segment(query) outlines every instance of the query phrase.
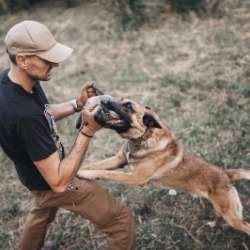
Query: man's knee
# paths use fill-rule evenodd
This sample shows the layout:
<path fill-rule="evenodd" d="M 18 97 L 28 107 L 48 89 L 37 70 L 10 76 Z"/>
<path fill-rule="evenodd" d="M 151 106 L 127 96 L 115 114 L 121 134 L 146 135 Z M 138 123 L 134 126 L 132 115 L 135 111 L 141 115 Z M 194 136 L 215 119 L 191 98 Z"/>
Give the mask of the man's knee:
<path fill-rule="evenodd" d="M 30 212 L 27 216 L 25 223 L 25 226 L 28 227 L 45 227 L 54 220 L 55 216 L 56 216 L 57 208 L 44 208 L 46 209 L 41 209 L 39 210 L 35 209 Z"/>
<path fill-rule="evenodd" d="M 130 250 L 134 249 L 135 241 L 135 223 L 134 218 L 129 208 L 124 205 L 121 205 L 119 212 L 115 214 L 115 216 L 107 223 L 101 227 L 101 230 L 107 234 L 108 236 L 108 241 L 109 249 L 113 249 Z"/>
<path fill-rule="evenodd" d="M 128 225 L 128 226 L 132 226 L 131 227 L 135 225 L 134 218 L 131 211 L 127 206 L 123 205 L 123 207 L 121 211 L 121 221 Z"/>
<path fill-rule="evenodd" d="M 135 222 L 134 217 L 130 209 L 126 206 L 125 207 L 124 205 L 123 210 L 121 213 L 120 222 L 123 226 L 127 236 L 128 237 L 130 242 L 134 242 L 135 238 Z"/>

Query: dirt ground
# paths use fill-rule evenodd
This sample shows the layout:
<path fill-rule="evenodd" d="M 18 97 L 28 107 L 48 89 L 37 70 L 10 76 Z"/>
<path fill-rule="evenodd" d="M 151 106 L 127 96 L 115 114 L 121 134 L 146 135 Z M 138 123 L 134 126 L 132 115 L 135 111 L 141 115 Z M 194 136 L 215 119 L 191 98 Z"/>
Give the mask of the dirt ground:
<path fill-rule="evenodd" d="M 9 66 L 5 52 L 3 40 L 6 32 L 12 25 L 21 20 L 30 19 L 41 21 L 49 27 L 58 40 L 74 48 L 74 53 L 70 59 L 53 72 L 53 79 L 43 84 L 51 102 L 58 102 L 71 99 L 76 96 L 83 83 L 87 80 L 94 80 L 104 92 L 119 97 L 129 97 L 150 106 L 172 130 L 187 150 L 223 168 L 237 167 L 250 168 L 250 3 L 242 0 L 231 6 L 222 18 L 198 18 L 194 13 L 184 19 L 171 13 L 154 24 L 148 22 L 139 30 L 123 31 L 118 18 L 112 11 L 111 1 L 85 1 L 76 7 L 68 8 L 59 3 L 43 4 L 28 10 L 20 11 L 12 15 L 0 16 L 0 71 Z M 166 189 L 127 187 L 110 181 L 100 181 L 111 193 L 129 206 L 133 212 L 137 223 L 137 238 L 136 249 L 141 250 L 245 250 L 250 249 L 250 238 L 244 234 L 232 229 L 223 220 L 214 227 L 208 226 L 215 218 L 211 205 L 206 201 L 179 191 L 174 196 Z M 21 231 L 21 226 L 30 207 L 30 194 L 19 182 L 13 165 L 0 150 L 0 249 L 13 250 Z M 50 228 L 47 239 L 55 245 L 54 249 L 67 250 L 105 250 L 105 239 L 89 222 L 62 209 Z M 113 155 L 124 142 L 113 132 L 103 129 L 95 137 L 88 151 L 87 161 L 92 161 Z M 77 134 L 74 128 L 75 116 L 58 123 L 58 129 L 68 152 Z M 241 181 L 235 184 L 241 195 L 246 219 L 250 222 L 250 189 L 249 182 Z"/>

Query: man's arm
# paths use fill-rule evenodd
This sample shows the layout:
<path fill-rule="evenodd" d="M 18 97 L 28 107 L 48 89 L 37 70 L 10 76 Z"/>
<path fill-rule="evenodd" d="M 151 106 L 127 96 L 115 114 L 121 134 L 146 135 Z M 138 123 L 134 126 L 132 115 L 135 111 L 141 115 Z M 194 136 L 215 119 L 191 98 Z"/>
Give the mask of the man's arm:
<path fill-rule="evenodd" d="M 84 123 L 87 124 L 82 127 L 73 147 L 71 151 L 64 159 L 60 161 L 58 153 L 56 152 L 52 154 L 48 157 L 42 160 L 36 161 L 34 163 L 38 169 L 41 174 L 50 186 L 55 192 L 64 192 L 76 174 L 79 168 L 81 163 L 85 156 L 89 143 L 90 139 L 94 134 L 100 127 L 94 120 L 93 116 L 90 111 L 84 110 Z"/>
<path fill-rule="evenodd" d="M 70 101 L 66 102 L 58 104 L 50 104 L 48 107 L 49 112 L 53 114 L 55 120 L 59 120 L 72 114 L 76 112 L 73 107 L 72 102 L 73 101 Z"/>
<path fill-rule="evenodd" d="M 84 158 L 89 144 L 90 138 L 80 133 L 79 134 L 71 151 L 61 162 L 59 158 L 58 152 L 54 153 L 47 158 L 39 161 L 34 162 L 34 163 L 51 188 L 56 192 L 64 192 L 76 174 L 79 168 L 81 163 Z"/>
<path fill-rule="evenodd" d="M 87 82 L 83 87 L 80 92 L 79 96 L 74 100 L 58 104 L 49 104 L 48 107 L 49 112 L 53 114 L 55 120 L 59 120 L 72 114 L 81 110 L 89 97 L 91 97 L 97 95 L 97 91 L 95 87 L 94 88 L 93 83 Z"/>

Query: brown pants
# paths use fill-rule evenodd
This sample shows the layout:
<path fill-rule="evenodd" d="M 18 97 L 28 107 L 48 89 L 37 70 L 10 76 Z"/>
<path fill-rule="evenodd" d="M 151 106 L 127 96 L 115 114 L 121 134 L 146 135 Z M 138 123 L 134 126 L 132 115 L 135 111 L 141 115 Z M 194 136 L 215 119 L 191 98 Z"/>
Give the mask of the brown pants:
<path fill-rule="evenodd" d="M 135 227 L 133 218 L 128 208 L 115 199 L 105 190 L 94 182 L 75 178 L 70 189 L 62 193 L 56 193 L 52 191 L 38 191 L 32 192 L 33 196 L 33 206 L 27 218 L 20 243 L 18 249 L 23 250 L 38 250 L 42 248 L 49 223 L 55 218 L 56 212 L 59 207 L 66 209 L 81 215 L 95 224 L 102 232 L 106 233 L 108 242 L 108 250 L 130 250 L 134 249 L 134 244 L 135 236 L 134 229 Z"/>

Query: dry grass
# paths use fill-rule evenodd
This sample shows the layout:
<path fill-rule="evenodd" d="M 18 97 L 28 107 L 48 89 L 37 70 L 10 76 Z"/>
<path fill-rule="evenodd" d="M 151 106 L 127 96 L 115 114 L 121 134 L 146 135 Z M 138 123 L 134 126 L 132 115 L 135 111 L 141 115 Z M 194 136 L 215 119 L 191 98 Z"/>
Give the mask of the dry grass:
<path fill-rule="evenodd" d="M 155 109 L 162 119 L 175 133 L 188 150 L 223 168 L 236 167 L 249 168 L 250 156 L 250 86 L 250 5 L 246 0 L 244 4 L 231 3 L 229 12 L 221 19 L 199 19 L 192 15 L 187 21 L 172 15 L 156 25 L 146 25 L 139 31 L 123 32 L 120 27 L 108 4 L 95 1 L 87 1 L 76 8 L 66 9 L 59 4 L 34 8 L 31 12 L 22 11 L 14 15 L 0 16 L 0 47 L 0 69 L 4 69 L 8 63 L 3 48 L 3 37 L 8 28 L 18 21 L 25 19 L 34 19 L 44 22 L 55 33 L 57 38 L 75 49 L 74 55 L 54 73 L 53 81 L 44 84 L 51 101 L 60 102 L 74 97 L 85 80 L 91 79 L 97 81 L 99 86 L 107 93 L 117 96 L 126 96 L 145 103 Z M 204 200 L 179 192 L 176 196 L 172 196 L 164 189 L 125 187 L 113 182 L 101 181 L 111 192 L 130 206 L 135 215 L 137 223 L 137 249 L 142 250 L 156 249 L 205 250 L 211 249 L 244 250 L 250 249 L 250 239 L 245 234 L 235 231 L 223 222 L 212 229 L 206 224 L 215 218 L 210 204 Z M 0 216 L 0 249 L 13 249 L 20 233 L 20 227 L 30 206 L 29 193 L 21 185 L 17 179 L 13 164 L 1 153 L 0 158 L 1 170 L 0 197 L 1 201 Z M 104 249 L 104 237 L 96 232 L 91 224 L 66 211 L 61 211 L 50 229 L 48 239 L 55 241 L 55 249 L 69 250 L 86 249 Z M 102 130 L 95 138 L 89 150 L 87 160 L 91 161 L 111 156 L 122 143 L 121 139 L 110 131 Z M 58 123 L 60 133 L 68 150 L 72 144 L 76 135 L 73 118 Z M 250 220 L 250 207 L 248 197 L 250 191 L 249 183 L 243 181 L 236 184 L 242 196 L 245 207 L 245 216 Z"/>

